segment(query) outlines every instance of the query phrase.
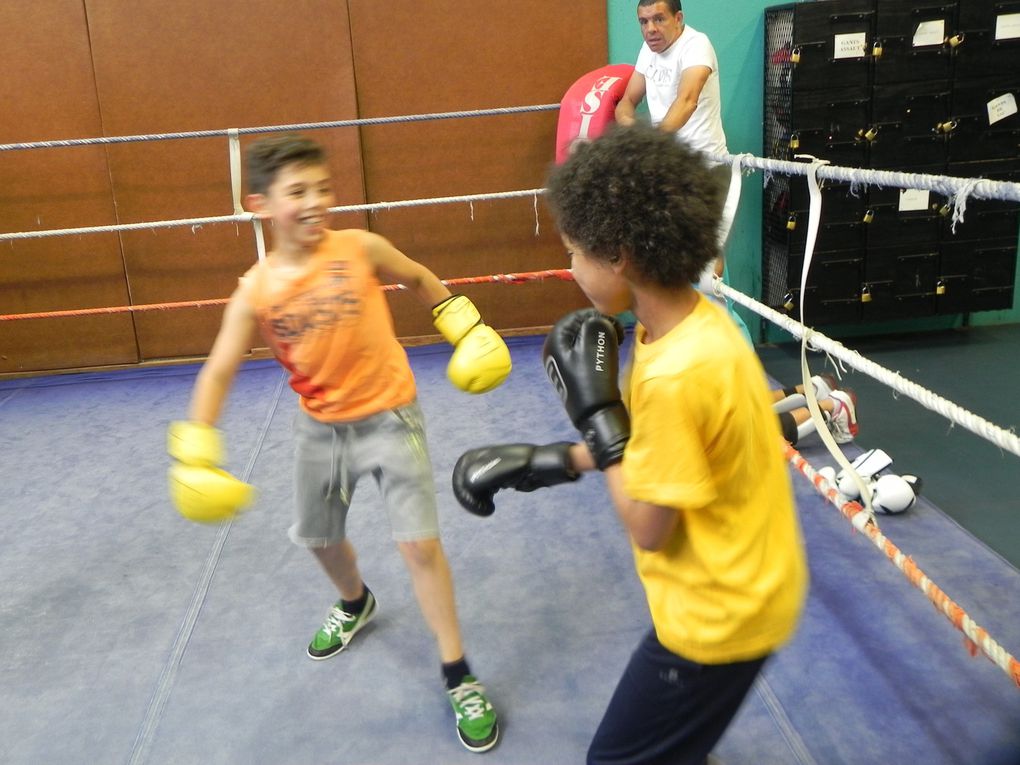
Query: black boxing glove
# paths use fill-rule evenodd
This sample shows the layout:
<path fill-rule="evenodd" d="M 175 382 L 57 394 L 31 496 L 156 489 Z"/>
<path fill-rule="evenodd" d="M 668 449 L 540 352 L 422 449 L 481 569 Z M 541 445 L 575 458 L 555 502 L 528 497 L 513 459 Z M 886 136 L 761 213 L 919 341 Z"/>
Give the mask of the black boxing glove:
<path fill-rule="evenodd" d="M 473 449 L 463 454 L 456 463 L 452 478 L 454 495 L 463 507 L 476 515 L 487 516 L 494 512 L 493 497 L 498 490 L 507 488 L 525 492 L 578 480 L 580 474 L 572 469 L 569 456 L 570 442 L 559 442 L 542 446 L 527 444 L 504 444 Z"/>
<path fill-rule="evenodd" d="M 630 420 L 622 401 L 618 383 L 619 345 L 623 338 L 623 328 L 616 319 L 591 308 L 576 311 L 560 319 L 547 337 L 543 349 L 543 357 L 546 373 L 561 397 L 568 415 L 588 446 L 600 471 L 621 460 L 630 435 Z"/>

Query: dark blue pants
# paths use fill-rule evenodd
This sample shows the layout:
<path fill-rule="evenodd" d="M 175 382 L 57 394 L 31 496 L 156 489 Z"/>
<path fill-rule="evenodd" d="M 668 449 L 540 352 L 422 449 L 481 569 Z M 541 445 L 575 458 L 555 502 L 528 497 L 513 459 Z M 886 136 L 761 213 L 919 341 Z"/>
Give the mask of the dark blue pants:
<path fill-rule="evenodd" d="M 589 749 L 587 765 L 702 765 L 735 715 L 767 658 L 720 665 L 703 665 L 681 658 L 661 645 L 657 639 L 654 630 L 650 630 L 635 650 L 610 702 Z"/>

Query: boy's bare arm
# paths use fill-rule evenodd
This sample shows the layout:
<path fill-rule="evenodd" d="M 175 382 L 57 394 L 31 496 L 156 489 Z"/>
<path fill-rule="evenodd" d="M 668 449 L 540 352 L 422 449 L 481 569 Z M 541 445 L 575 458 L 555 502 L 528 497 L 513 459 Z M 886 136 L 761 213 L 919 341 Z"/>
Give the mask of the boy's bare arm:
<path fill-rule="evenodd" d="M 619 463 L 608 468 L 604 471 L 608 488 L 618 515 L 634 541 L 641 548 L 650 551 L 656 551 L 662 549 L 672 536 L 679 522 L 679 512 L 674 508 L 661 506 L 633 499 L 626 494 L 623 487 L 622 467 Z"/>
<path fill-rule="evenodd" d="M 215 424 L 241 361 L 250 351 L 256 325 L 254 312 L 250 306 L 243 286 L 239 286 L 233 294 L 225 309 L 221 326 L 210 354 L 197 377 L 189 408 L 189 419 L 211 425 Z"/>
<path fill-rule="evenodd" d="M 406 256 L 383 237 L 374 234 L 366 233 L 366 249 L 380 279 L 402 284 L 422 302 L 431 307 L 451 296 L 450 291 L 431 270 Z"/>
<path fill-rule="evenodd" d="M 639 547 L 651 551 L 660 550 L 673 535 L 679 520 L 679 515 L 676 509 L 652 504 L 632 499 L 624 491 L 621 464 L 617 463 L 603 470 L 610 495 L 621 522 Z M 589 449 L 584 443 L 576 443 L 570 447 L 570 461 L 572 469 L 578 473 L 596 470 L 596 465 Z"/>

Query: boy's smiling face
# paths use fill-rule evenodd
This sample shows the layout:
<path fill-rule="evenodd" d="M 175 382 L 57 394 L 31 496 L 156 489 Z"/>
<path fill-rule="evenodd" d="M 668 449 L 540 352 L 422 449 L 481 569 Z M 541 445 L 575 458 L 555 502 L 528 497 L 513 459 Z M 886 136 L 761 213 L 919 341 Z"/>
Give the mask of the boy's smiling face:
<path fill-rule="evenodd" d="M 325 165 L 292 163 L 281 168 L 265 193 L 257 196 L 256 210 L 271 219 L 274 227 L 275 248 L 283 250 L 307 250 L 316 248 L 324 233 L 328 217 L 328 209 L 335 201 L 330 174 Z"/>

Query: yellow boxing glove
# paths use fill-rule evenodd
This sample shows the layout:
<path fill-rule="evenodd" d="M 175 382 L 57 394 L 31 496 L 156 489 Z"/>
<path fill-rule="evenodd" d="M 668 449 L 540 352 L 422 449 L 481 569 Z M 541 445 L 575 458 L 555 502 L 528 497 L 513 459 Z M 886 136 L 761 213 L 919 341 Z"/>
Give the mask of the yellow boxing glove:
<path fill-rule="evenodd" d="M 434 326 L 455 349 L 448 365 L 447 373 L 450 380 L 459 389 L 472 393 L 484 393 L 500 385 L 510 373 L 512 367 L 509 349 L 497 332 L 483 323 L 479 313 L 470 299 L 463 295 L 453 295 L 435 306 L 432 311 Z"/>
<path fill-rule="evenodd" d="M 225 459 L 220 432 L 210 425 L 196 422 L 174 422 L 168 428 L 167 451 L 175 460 L 168 472 L 169 489 L 172 502 L 184 517 L 195 522 L 216 523 L 229 520 L 252 503 L 255 497 L 255 488 L 217 467 Z"/>
<path fill-rule="evenodd" d="M 178 421 L 170 424 L 167 434 L 167 452 L 176 460 L 187 465 L 214 466 L 220 465 L 225 461 L 225 457 L 221 434 L 217 428 L 204 423 L 189 421 Z"/>

